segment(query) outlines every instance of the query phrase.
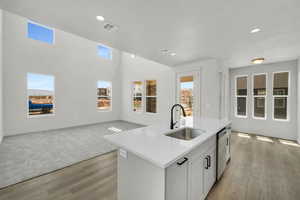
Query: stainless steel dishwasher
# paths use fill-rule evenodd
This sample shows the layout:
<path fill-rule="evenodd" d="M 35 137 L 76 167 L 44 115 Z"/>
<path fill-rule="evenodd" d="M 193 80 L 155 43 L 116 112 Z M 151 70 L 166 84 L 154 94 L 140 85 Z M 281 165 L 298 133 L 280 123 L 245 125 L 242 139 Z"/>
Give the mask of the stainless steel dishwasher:
<path fill-rule="evenodd" d="M 217 135 L 217 173 L 216 179 L 219 180 L 223 174 L 226 168 L 227 164 L 230 159 L 230 140 L 231 130 L 230 126 L 228 126 L 220 131 Z"/>

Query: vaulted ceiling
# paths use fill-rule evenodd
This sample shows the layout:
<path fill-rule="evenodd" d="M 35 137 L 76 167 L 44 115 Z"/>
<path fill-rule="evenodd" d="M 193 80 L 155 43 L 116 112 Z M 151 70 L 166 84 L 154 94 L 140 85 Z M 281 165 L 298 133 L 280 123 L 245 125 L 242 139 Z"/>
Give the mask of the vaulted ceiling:
<path fill-rule="evenodd" d="M 232 68 L 251 64 L 250 60 L 256 57 L 265 57 L 267 62 L 279 61 L 298 58 L 300 50 L 300 0 L 228 0 L 224 1 L 216 0 L 75 0 L 0 0 L 0 7 L 43 24 L 64 30 L 115 48 L 135 54 L 170 66 L 201 59 L 213 58 L 225 60 Z M 104 22 L 95 20 L 98 15 L 104 16 L 107 21 L 119 27 L 117 31 L 109 32 L 103 28 Z M 176 53 L 176 57 L 161 52 L 164 48 Z M 251 29 L 259 27 L 261 31 L 254 34 L 250 33 Z"/>

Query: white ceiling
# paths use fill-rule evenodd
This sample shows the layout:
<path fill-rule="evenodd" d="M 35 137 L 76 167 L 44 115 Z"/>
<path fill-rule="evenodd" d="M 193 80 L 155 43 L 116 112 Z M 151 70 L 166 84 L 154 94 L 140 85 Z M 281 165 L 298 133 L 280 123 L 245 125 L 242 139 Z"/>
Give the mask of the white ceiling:
<path fill-rule="evenodd" d="M 211 58 L 223 59 L 232 67 L 236 67 L 249 65 L 252 58 L 257 57 L 265 57 L 267 62 L 272 62 L 298 58 L 300 51 L 300 0 L 0 0 L 0 7 L 46 25 L 61 29 L 116 48 L 168 65 L 176 65 L 195 60 Z M 111 22 L 119 26 L 119 30 L 115 32 L 108 32 L 103 29 L 103 22 L 96 21 L 96 15 L 102 15 Z M 170 49 L 178 54 L 174 57 L 162 55 L 160 49 Z M 262 28 L 261 32 L 254 34 L 250 34 L 250 30 L 256 27 Z"/>

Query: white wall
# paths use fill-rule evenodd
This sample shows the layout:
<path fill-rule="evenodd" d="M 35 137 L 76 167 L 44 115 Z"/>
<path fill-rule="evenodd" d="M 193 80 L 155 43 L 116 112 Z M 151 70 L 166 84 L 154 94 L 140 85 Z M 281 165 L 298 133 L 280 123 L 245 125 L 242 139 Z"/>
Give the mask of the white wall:
<path fill-rule="evenodd" d="M 200 71 L 200 113 L 201 117 L 217 118 L 226 116 L 227 115 L 221 116 L 221 101 L 220 97 L 221 93 L 220 84 L 220 72 L 226 72 L 226 69 L 221 67 L 217 60 L 211 59 L 212 60 L 198 61 L 176 66 L 174 70 L 178 72 L 191 71 Z M 226 110 L 224 108 L 224 113 Z"/>
<path fill-rule="evenodd" d="M 2 34 L 2 24 L 3 12 L 4 11 L 0 10 L 0 143 L 2 142 L 3 136 L 3 109 L 2 102 L 3 104 L 2 97 L 3 99 L 2 89 L 3 83 L 2 85 L 3 80 L 3 76 L 2 73 L 3 69 L 2 60 L 2 41 L 3 43 Z"/>
<path fill-rule="evenodd" d="M 232 101 L 231 110 L 232 126 L 233 130 L 249 133 L 252 133 L 281 138 L 296 140 L 297 138 L 297 76 L 298 72 L 297 67 L 297 61 L 289 61 L 287 62 L 282 62 L 238 68 L 230 70 L 231 84 L 231 103 Z M 290 109 L 289 108 L 290 116 L 290 121 L 286 122 L 278 121 L 274 121 L 272 118 L 272 72 L 277 71 L 286 71 L 286 70 L 290 71 L 290 86 L 289 91 L 290 95 L 289 99 Z M 267 120 L 252 119 L 252 115 L 253 106 L 252 101 L 252 78 L 249 78 L 255 73 L 267 73 Z M 248 112 L 248 118 L 244 119 L 235 117 L 235 88 L 235 75 L 248 75 L 248 102 L 247 106 Z"/>
<path fill-rule="evenodd" d="M 175 74 L 172 68 L 137 56 L 133 59 L 130 54 L 126 53 L 122 53 L 121 65 L 122 83 L 122 119 L 128 121 L 148 125 L 158 123 L 164 121 L 168 123 L 170 119 L 170 107 L 174 104 L 175 100 Z M 132 81 L 136 80 L 157 80 L 157 113 L 137 113 L 132 111 Z"/>
<path fill-rule="evenodd" d="M 297 82 L 298 90 L 297 104 L 298 106 L 298 116 L 297 114 L 298 118 L 298 125 L 297 129 L 298 127 L 297 133 L 298 131 L 298 142 L 300 145 L 300 105 L 299 107 L 300 103 L 300 57 L 298 60 L 298 84 Z"/>
<path fill-rule="evenodd" d="M 29 132 L 73 126 L 119 119 L 121 107 L 120 75 L 119 70 L 120 52 L 113 49 L 113 61 L 105 60 L 98 56 L 96 51 L 97 43 L 63 31 L 55 30 L 55 44 L 51 45 L 27 38 L 27 19 L 8 12 L 4 12 L 3 47 L 4 103 L 4 113 L 5 135 L 11 135 Z M 55 75 L 55 116 L 51 116 L 27 119 L 27 102 L 26 79 L 27 72 Z M 96 84 L 97 80 L 103 80 L 112 81 L 113 93 L 113 108 L 112 112 L 101 112 L 96 110 Z"/>

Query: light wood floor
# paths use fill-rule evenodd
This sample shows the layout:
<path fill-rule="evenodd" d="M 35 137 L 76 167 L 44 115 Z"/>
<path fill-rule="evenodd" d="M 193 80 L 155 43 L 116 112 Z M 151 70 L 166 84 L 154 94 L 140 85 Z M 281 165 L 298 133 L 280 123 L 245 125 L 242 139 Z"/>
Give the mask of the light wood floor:
<path fill-rule="evenodd" d="M 216 184 L 208 196 L 207 200 L 300 200 L 300 148 L 281 144 L 275 139 L 273 143 L 258 141 L 254 136 L 250 138 L 241 138 L 235 132 L 232 136 L 232 159 L 220 182 Z M 115 151 L 77 164 L 46 175 L 41 176 L 0 190 L 0 200 L 102 200 L 116 200 L 117 186 L 117 155 Z"/>

